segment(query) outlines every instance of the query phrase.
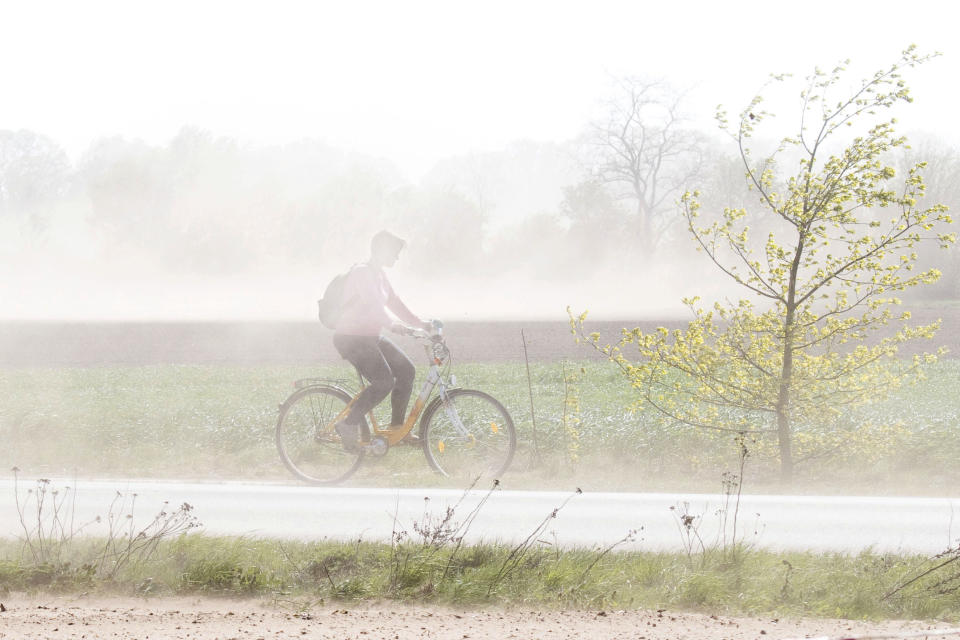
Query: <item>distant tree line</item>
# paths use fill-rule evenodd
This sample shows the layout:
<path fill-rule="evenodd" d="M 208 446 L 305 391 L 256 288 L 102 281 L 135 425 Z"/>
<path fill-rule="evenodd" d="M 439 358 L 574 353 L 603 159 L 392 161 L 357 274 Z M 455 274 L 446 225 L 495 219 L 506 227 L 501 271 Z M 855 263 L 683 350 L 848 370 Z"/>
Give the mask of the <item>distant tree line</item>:
<path fill-rule="evenodd" d="M 518 142 L 499 152 L 468 154 L 442 161 L 417 184 L 409 183 L 392 163 L 333 148 L 316 140 L 269 146 L 248 144 L 186 127 L 164 146 L 121 137 L 99 139 L 73 163 L 58 142 L 33 131 L 0 131 L 0 261 L 24 249 L 43 252 L 46 239 L 68 232 L 89 243 L 99 257 L 136 256 L 160 269 L 187 274 L 223 275 L 281 268 L 336 269 L 356 258 L 370 232 L 382 227 L 395 228 L 415 245 L 407 257 L 411 270 L 426 274 L 439 265 L 450 274 L 507 274 L 516 272 L 544 278 L 577 278 L 605 269 L 640 270 L 657 260 L 691 258 L 693 249 L 678 201 L 684 191 L 696 188 L 708 196 L 702 203 L 703 210 L 745 206 L 756 201 L 757 195 L 748 191 L 738 159 L 725 151 L 726 146 L 684 121 L 680 96 L 663 83 L 624 78 L 607 106 L 605 117 L 587 127 L 579 138 L 562 143 Z M 927 160 L 928 200 L 960 207 L 960 152 L 931 138 L 899 153 L 893 164 L 904 171 L 919 158 Z M 960 253 L 930 256 L 945 275 L 927 295 L 960 296 Z M 759 231 L 766 222 L 761 218 L 749 221 Z"/>

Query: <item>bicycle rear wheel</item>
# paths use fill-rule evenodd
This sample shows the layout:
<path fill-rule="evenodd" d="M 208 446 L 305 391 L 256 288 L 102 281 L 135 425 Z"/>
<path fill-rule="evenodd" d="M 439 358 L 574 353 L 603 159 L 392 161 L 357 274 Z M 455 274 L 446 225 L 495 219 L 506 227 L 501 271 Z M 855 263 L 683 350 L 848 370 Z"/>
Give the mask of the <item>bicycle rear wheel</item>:
<path fill-rule="evenodd" d="M 363 450 L 349 452 L 344 449 L 343 442 L 332 426 L 344 411 L 351 398 L 344 390 L 328 386 L 312 386 L 301 389 L 290 396 L 281 407 L 276 429 L 276 443 L 281 460 L 294 475 L 305 482 L 317 485 L 333 484 L 344 480 L 356 471 L 363 458 Z"/>
<path fill-rule="evenodd" d="M 454 389 L 446 393 L 445 399 L 437 398 L 427 409 L 423 418 L 421 432 L 425 454 L 431 467 L 445 476 L 471 482 L 477 479 L 488 479 L 499 478 L 509 467 L 516 448 L 516 436 L 514 424 L 509 414 L 500 402 L 484 392 L 464 389 Z"/>

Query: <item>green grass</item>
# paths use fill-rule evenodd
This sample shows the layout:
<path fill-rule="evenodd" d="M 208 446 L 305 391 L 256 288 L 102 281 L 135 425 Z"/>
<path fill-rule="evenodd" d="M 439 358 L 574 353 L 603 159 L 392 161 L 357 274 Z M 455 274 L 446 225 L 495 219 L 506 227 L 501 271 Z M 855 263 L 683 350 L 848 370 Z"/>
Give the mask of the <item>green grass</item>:
<path fill-rule="evenodd" d="M 196 594 L 298 598 L 329 601 L 386 600 L 448 604 L 592 608 L 670 608 L 728 614 L 862 618 L 957 618 L 960 613 L 960 590 L 939 594 L 929 580 L 917 583 L 886 600 L 882 596 L 926 565 L 926 558 L 865 552 L 857 555 L 767 552 L 740 548 L 736 556 L 716 550 L 690 557 L 674 553 L 631 552 L 603 554 L 598 550 L 557 551 L 546 545 L 533 545 L 522 558 L 516 570 L 502 575 L 512 549 L 499 544 L 458 548 L 449 543 L 436 548 L 410 539 L 394 546 L 367 542 L 307 542 L 238 538 L 219 538 L 191 533 L 161 544 L 151 559 L 135 563 L 108 580 L 98 578 L 85 568 L 79 551 L 74 563 L 58 567 L 26 564 L 15 542 L 0 542 L 0 591 L 92 591 L 144 595 Z"/>
<path fill-rule="evenodd" d="M 224 366 L 165 366 L 0 370 L 0 470 L 18 466 L 29 476 L 55 475 L 214 478 L 292 481 L 278 460 L 273 441 L 278 404 L 290 393 L 292 380 L 303 377 L 351 377 L 347 367 Z M 594 490 L 719 490 L 719 473 L 736 468 L 736 448 L 728 435 L 696 431 L 669 423 L 652 413 L 632 410 L 635 396 L 613 365 L 601 362 L 566 364 L 566 374 L 576 379 L 565 387 L 561 364 L 537 364 L 531 367 L 540 455 L 535 456 L 525 368 L 522 363 L 456 365 L 459 386 L 483 389 L 500 399 L 512 413 L 519 431 L 520 447 L 514 466 L 504 481 L 506 488 L 569 488 L 575 485 Z M 835 485 L 844 491 L 951 494 L 960 478 L 960 394 L 960 360 L 946 360 L 930 367 L 927 380 L 887 400 L 844 415 L 843 429 L 855 435 L 830 455 L 801 462 L 794 491 L 832 491 Z M 368 463 L 351 483 L 402 486 L 439 484 L 418 451 L 400 447 L 381 460 Z M 774 441 L 752 442 L 746 483 L 751 491 L 777 490 Z M 576 399 L 576 411 L 565 401 Z M 856 431 L 872 423 L 873 430 Z"/>

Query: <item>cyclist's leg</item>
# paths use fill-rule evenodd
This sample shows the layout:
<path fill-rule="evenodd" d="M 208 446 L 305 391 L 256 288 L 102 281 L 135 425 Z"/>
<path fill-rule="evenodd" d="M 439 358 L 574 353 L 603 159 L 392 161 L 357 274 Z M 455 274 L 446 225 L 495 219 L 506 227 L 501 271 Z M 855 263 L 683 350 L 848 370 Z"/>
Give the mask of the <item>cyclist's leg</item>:
<path fill-rule="evenodd" d="M 363 423 L 364 416 L 368 413 L 391 392 L 395 384 L 395 379 L 391 369 L 378 346 L 378 336 L 353 336 L 337 334 L 334 337 L 334 344 L 341 356 L 353 364 L 370 383 L 359 395 L 345 421 L 350 424 L 359 425 Z"/>
<path fill-rule="evenodd" d="M 380 337 L 378 346 L 395 379 L 391 394 L 391 426 L 401 425 L 405 422 L 406 411 L 412 392 L 415 376 L 415 366 L 408 356 L 398 347 L 386 337 Z"/>

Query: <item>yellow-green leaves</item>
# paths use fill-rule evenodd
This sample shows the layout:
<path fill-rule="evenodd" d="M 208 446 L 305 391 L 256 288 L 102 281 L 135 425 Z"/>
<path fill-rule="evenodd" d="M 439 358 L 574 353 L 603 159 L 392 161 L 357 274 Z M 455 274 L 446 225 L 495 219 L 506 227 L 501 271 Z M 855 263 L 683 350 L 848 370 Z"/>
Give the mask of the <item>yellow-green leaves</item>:
<path fill-rule="evenodd" d="M 589 336 L 592 343 L 619 366 L 644 403 L 672 419 L 697 428 L 777 434 L 777 454 L 788 477 L 795 455 L 816 455 L 848 441 L 833 427 L 846 409 L 876 400 L 921 374 L 919 367 L 937 357 L 931 353 L 907 363 L 897 358 L 898 347 L 908 341 L 934 337 L 938 324 L 881 331 L 894 320 L 889 308 L 900 303 L 895 293 L 939 279 L 937 269 L 916 270 L 921 247 L 949 246 L 956 238 L 944 228 L 951 222 L 943 205 L 917 208 L 926 188 L 922 173 L 925 163 L 918 163 L 896 184 L 897 173 L 887 162 L 889 153 L 907 141 L 894 133 L 895 119 L 878 122 L 870 116 L 911 98 L 899 71 L 926 61 L 931 56 L 918 56 L 911 46 L 899 61 L 867 79 L 849 95 L 836 99 L 834 93 L 845 88 L 843 64 L 828 73 L 816 69 L 803 90 L 799 132 L 783 137 L 774 153 L 765 157 L 753 153 L 747 143 L 769 114 L 761 109 L 759 95 L 741 112 L 735 137 L 749 184 L 759 196 L 759 212 L 736 208 L 703 212 L 697 192 L 686 192 L 680 201 L 696 245 L 728 279 L 741 286 L 744 298 L 702 309 L 698 298 L 685 299 L 693 317 L 682 330 L 626 331 L 618 344 L 599 348 L 596 333 Z M 585 338 L 584 315 L 570 316 L 574 332 Z M 861 425 L 859 433 L 881 433 L 895 425 Z M 761 219 L 763 234 L 755 241 L 746 222 Z M 781 175 L 782 167 L 797 167 L 795 175 Z M 726 125 L 726 113 L 720 112 L 717 120 Z M 898 321 L 907 322 L 910 313 L 902 313 Z"/>

